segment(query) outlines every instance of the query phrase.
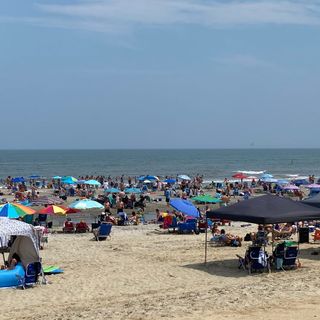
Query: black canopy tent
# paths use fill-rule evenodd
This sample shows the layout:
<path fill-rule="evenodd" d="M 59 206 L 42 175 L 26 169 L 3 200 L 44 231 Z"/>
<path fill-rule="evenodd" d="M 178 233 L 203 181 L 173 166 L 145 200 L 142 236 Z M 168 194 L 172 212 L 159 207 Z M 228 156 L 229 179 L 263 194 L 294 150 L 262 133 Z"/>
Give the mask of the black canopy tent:
<path fill-rule="evenodd" d="M 308 205 L 315 207 L 320 208 L 320 193 L 319 193 L 315 195 L 302 201 L 301 202 Z"/>
<path fill-rule="evenodd" d="M 320 208 L 316 208 L 306 204 L 277 196 L 268 194 L 268 195 L 258 197 L 242 201 L 230 206 L 219 208 L 219 209 L 207 212 L 206 219 L 211 218 L 217 218 L 235 221 L 239 221 L 260 224 L 273 224 L 287 222 L 306 221 L 311 220 L 320 219 Z M 207 232 L 206 232 L 205 255 L 205 262 L 207 255 Z"/>

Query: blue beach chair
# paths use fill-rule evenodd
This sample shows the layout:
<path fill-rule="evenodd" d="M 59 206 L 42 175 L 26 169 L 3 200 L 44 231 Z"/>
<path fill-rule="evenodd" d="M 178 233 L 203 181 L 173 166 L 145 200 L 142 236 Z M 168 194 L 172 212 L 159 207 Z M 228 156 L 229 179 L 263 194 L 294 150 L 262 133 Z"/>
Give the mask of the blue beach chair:
<path fill-rule="evenodd" d="M 102 223 L 99 228 L 95 236 L 96 241 L 101 241 L 105 240 L 109 237 L 110 237 L 111 230 L 112 228 L 112 224 L 108 223 Z"/>

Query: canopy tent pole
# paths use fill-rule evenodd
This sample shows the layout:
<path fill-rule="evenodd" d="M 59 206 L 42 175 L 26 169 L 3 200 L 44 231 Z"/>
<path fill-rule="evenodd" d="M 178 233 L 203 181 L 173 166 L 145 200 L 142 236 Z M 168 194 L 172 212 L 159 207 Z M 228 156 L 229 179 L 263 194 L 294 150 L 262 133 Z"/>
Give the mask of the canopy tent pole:
<path fill-rule="evenodd" d="M 206 215 L 206 222 L 205 237 L 205 262 L 204 262 L 206 265 L 207 261 L 207 235 L 208 223 L 208 219 Z"/>

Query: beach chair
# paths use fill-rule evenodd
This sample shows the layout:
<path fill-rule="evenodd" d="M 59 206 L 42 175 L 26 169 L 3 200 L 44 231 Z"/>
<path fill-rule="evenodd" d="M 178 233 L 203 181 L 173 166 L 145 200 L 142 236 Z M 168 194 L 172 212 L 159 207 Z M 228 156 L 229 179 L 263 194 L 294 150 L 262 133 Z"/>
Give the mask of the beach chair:
<path fill-rule="evenodd" d="M 169 234 L 171 232 L 175 232 L 178 227 L 177 218 L 176 216 L 173 216 L 171 220 L 171 222 L 168 226 L 168 230 Z"/>
<path fill-rule="evenodd" d="M 197 225 L 197 221 L 191 220 L 186 221 L 188 222 L 182 222 L 178 224 L 178 232 L 179 234 L 183 234 L 194 233 L 199 234 L 199 231 Z"/>
<path fill-rule="evenodd" d="M 247 251 L 245 257 L 245 264 L 249 274 L 250 274 L 254 271 L 264 271 L 266 268 L 269 272 L 270 270 L 270 266 L 268 257 L 267 253 L 263 250 L 261 246 L 250 246 Z"/>
<path fill-rule="evenodd" d="M 40 262 L 34 262 L 27 265 L 25 273 L 25 286 L 29 286 L 34 285 L 38 282 L 39 275 L 40 275 L 42 270 L 42 266 Z"/>
<path fill-rule="evenodd" d="M 313 237 L 314 242 L 319 241 L 320 241 L 320 229 L 315 229 L 315 231 Z"/>
<path fill-rule="evenodd" d="M 95 234 L 95 240 L 97 241 L 101 241 L 105 240 L 109 237 L 110 237 L 111 230 L 112 228 L 112 224 L 108 223 L 102 223 Z"/>
<path fill-rule="evenodd" d="M 292 269 L 297 267 L 297 263 L 296 262 L 298 255 L 298 247 L 296 246 L 288 246 L 290 247 L 285 247 L 283 259 L 282 269 Z"/>
<path fill-rule="evenodd" d="M 74 233 L 75 229 L 74 223 L 73 223 L 70 221 L 66 221 L 64 226 L 63 228 L 63 232 L 66 233 Z"/>
<path fill-rule="evenodd" d="M 89 227 L 88 227 L 87 223 L 86 223 L 82 221 L 78 223 L 77 222 L 75 232 L 78 233 L 87 233 L 85 232 L 89 231 Z"/>

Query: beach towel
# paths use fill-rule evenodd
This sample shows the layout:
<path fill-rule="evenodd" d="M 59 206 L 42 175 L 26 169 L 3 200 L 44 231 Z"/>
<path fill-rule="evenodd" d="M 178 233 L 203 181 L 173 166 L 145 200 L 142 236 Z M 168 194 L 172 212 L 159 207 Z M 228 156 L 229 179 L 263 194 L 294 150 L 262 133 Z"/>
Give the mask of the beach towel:
<path fill-rule="evenodd" d="M 61 269 L 57 266 L 43 266 L 43 268 L 44 274 L 48 275 L 52 274 L 56 274 L 63 273 L 63 270 Z"/>

